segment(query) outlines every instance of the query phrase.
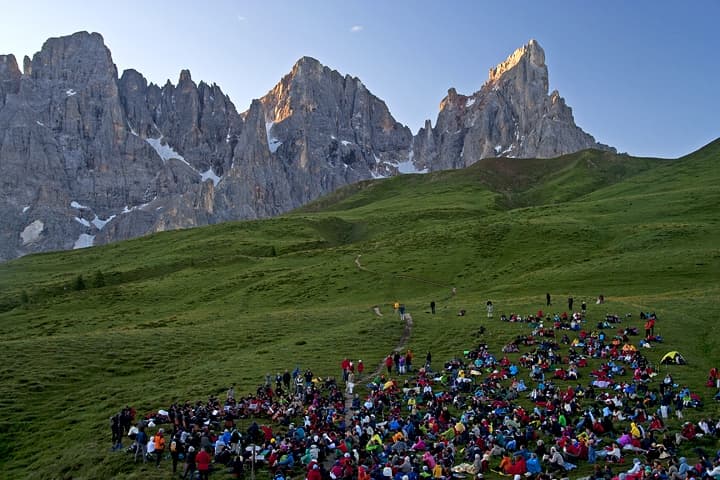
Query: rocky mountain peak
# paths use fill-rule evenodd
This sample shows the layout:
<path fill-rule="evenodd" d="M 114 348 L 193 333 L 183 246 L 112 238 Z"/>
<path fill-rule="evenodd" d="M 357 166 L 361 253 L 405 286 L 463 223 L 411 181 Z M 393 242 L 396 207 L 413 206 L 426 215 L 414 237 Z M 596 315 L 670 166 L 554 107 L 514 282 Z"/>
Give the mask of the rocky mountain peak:
<path fill-rule="evenodd" d="M 188 83 L 192 82 L 191 72 L 187 69 L 183 69 L 180 73 L 178 84 L 179 85 L 184 83 Z"/>
<path fill-rule="evenodd" d="M 452 87 L 441 103 L 435 128 L 430 132 L 427 126 L 418 133 L 413 142 L 414 161 L 416 165 L 436 170 L 463 167 L 488 157 L 551 157 L 573 152 L 586 148 L 611 149 L 606 146 L 595 142 L 594 138 L 575 125 L 571 110 L 556 90 L 548 96 L 549 80 L 544 51 L 537 41 L 531 39 L 527 44 L 517 49 L 501 63 L 489 71 L 489 77 L 481 89 L 469 96 L 459 94 Z"/>
<path fill-rule="evenodd" d="M 526 68 L 539 69 L 545 72 L 547 76 L 547 68 L 545 64 L 545 55 L 544 51 L 537 41 L 532 38 L 528 43 L 514 51 L 506 60 L 495 67 L 490 69 L 489 74 L 488 83 L 495 83 L 506 74 L 520 65 Z"/>
<path fill-rule="evenodd" d="M 10 54 L 8 55 L 0 55 L 0 105 L 4 105 L 7 94 L 14 94 L 18 92 L 22 75 L 18 67 L 16 59 L 14 55 Z"/>
<path fill-rule="evenodd" d="M 304 75 L 317 74 L 321 72 L 325 68 L 323 64 L 318 60 L 312 57 L 308 56 L 303 56 L 295 63 L 291 71 L 291 75 L 295 76 L 300 75 Z"/>
<path fill-rule="evenodd" d="M 15 56 L 12 53 L 7 55 L 0 55 L 0 78 L 7 78 L 16 77 L 21 75 Z"/>
<path fill-rule="evenodd" d="M 68 83 L 86 81 L 89 77 L 101 75 L 117 76 L 117 72 L 111 57 L 110 50 L 105 46 L 103 37 L 98 33 L 90 33 L 83 31 L 64 37 L 50 38 L 44 44 L 41 50 L 33 56 L 31 70 L 33 78 L 54 81 L 60 81 Z"/>

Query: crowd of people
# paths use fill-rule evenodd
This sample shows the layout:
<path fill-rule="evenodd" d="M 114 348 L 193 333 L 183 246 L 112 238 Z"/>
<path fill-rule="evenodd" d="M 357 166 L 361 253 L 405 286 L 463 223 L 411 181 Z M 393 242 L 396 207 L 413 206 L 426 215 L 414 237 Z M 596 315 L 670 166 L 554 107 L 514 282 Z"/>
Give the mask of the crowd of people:
<path fill-rule="evenodd" d="M 685 412 L 703 407 L 699 393 L 675 382 L 669 373 L 663 375 L 644 356 L 637 329 L 626 323 L 629 318 L 610 315 L 595 325 L 587 320 L 584 301 L 581 310 L 567 314 L 501 315 L 501 320 L 527 323 L 527 330 L 496 354 L 481 339 L 459 356 L 436 366 L 429 351 L 418 364 L 411 350 L 390 353 L 366 378 L 362 361 L 342 360 L 340 380 L 318 377 L 310 370 L 268 374 L 253 394 L 238 395 L 232 385 L 222 399 L 212 396 L 205 401 L 174 404 L 138 418 L 129 406 L 111 418 L 113 449 L 119 450 L 126 435 L 133 439 L 129 450 L 135 462 L 172 460 L 172 472 L 185 478 L 206 478 L 211 470 L 221 469 L 239 477 L 257 469 L 267 470 L 273 478 L 387 480 L 449 479 L 453 477 L 480 478 L 495 474 L 538 479 L 569 478 L 578 465 L 591 464 L 582 476 L 592 479 L 622 480 L 720 478 L 719 452 L 705 450 L 715 446 L 720 432 L 720 419 L 686 420 Z M 656 315 L 641 313 L 647 343 L 662 341 L 655 333 Z M 709 374 L 708 387 L 720 388 L 720 374 L 715 369 Z M 681 454 L 690 448 L 696 461 L 691 463 Z M 354 387 L 363 381 L 362 397 Z"/>

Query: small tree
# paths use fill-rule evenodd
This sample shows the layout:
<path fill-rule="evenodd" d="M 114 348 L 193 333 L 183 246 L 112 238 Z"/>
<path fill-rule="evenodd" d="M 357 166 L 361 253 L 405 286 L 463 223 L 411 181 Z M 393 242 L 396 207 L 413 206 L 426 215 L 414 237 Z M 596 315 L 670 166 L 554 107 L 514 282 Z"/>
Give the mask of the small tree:
<path fill-rule="evenodd" d="M 83 290 L 86 288 L 85 283 L 82 277 L 82 275 L 78 275 L 75 279 L 72 286 L 74 290 L 78 291 Z"/>

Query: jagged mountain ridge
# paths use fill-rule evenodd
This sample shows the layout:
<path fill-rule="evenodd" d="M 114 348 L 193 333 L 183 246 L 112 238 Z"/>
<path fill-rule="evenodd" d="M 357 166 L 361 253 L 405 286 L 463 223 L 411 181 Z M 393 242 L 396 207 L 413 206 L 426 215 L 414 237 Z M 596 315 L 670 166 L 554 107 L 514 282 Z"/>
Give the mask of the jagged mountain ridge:
<path fill-rule="evenodd" d="M 537 41 L 531 40 L 528 44 L 518 49 L 499 65 L 490 69 L 488 79 L 480 90 L 469 96 L 458 94 L 454 88 L 449 89 L 448 94 L 440 103 L 440 110 L 434 129 L 428 120 L 412 141 L 415 164 L 435 170 L 461 168 L 472 164 L 485 157 L 550 158 L 588 148 L 615 151 L 612 147 L 597 143 L 594 138 L 575 125 L 572 111 L 556 90 L 548 95 L 549 85 L 545 54 Z"/>
<path fill-rule="evenodd" d="M 278 84 L 241 114 L 217 85 L 195 84 L 188 70 L 181 71 L 177 85 L 167 82 L 163 87 L 150 83 L 134 69 L 119 75 L 100 33 L 79 32 L 70 36 L 49 39 L 32 59 L 25 57 L 21 73 L 14 55 L 0 55 L 0 176 L 3 180 L 0 207 L 0 261 L 33 252 L 74 248 L 126 239 L 168 229 L 185 228 L 231 220 L 261 218 L 281 214 L 350 183 L 402 173 L 461 167 L 489 156 L 551 156 L 590 147 L 603 147 L 574 125 L 571 112 L 556 92 L 547 97 L 547 70 L 542 49 L 533 40 L 492 71 L 490 80 L 470 98 L 456 94 L 452 88 L 444 100 L 434 129 L 429 123 L 415 135 L 393 118 L 384 102 L 370 93 L 358 78 L 340 74 L 309 57 L 302 57 Z M 521 145 L 499 151 L 493 144 L 509 144 L 513 137 L 528 139 Z M 489 109 L 496 109 L 497 125 L 489 121 Z M 472 127 L 477 118 L 483 118 L 484 129 Z M 460 133 L 449 137 L 445 132 L 460 126 Z"/>

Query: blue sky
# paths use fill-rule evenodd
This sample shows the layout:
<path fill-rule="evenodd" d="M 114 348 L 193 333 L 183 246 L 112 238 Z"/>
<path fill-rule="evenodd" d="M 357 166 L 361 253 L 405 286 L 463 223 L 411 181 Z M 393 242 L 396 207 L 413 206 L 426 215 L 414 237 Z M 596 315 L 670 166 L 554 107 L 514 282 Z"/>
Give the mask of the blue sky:
<path fill-rule="evenodd" d="M 195 81 L 215 82 L 229 94 L 239 111 L 245 111 L 252 98 L 262 97 L 303 54 L 314 57 L 333 69 L 359 77 L 372 92 L 385 101 L 396 119 L 416 132 L 427 117 L 435 121 L 439 102 L 451 86 L 466 95 L 481 88 L 489 69 L 533 37 L 545 50 L 551 89 L 557 89 L 573 109 L 577 124 L 603 142 L 634 155 L 678 157 L 720 136 L 720 94 L 717 86 L 720 75 L 720 36 L 715 33 L 720 13 L 720 1 L 582 1 L 560 0 L 534 1 L 315 0 L 305 1 L 150 1 L 126 0 L 122 2 L 26 0 L 4 4 L 0 26 L 0 53 L 13 53 L 20 58 L 37 52 L 47 38 L 84 30 L 101 32 L 120 71 L 134 67 L 154 83 L 177 82 L 180 69 L 189 68 Z"/>

